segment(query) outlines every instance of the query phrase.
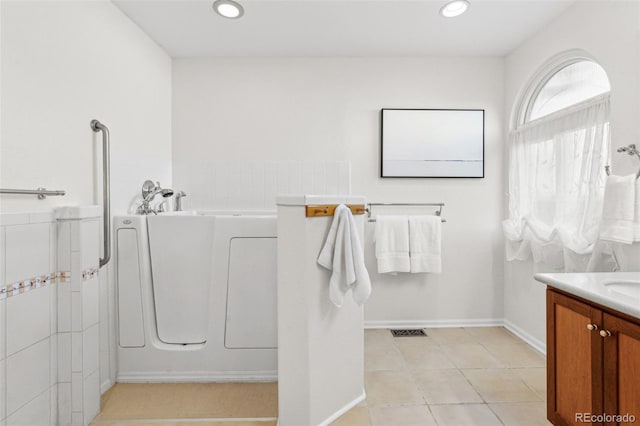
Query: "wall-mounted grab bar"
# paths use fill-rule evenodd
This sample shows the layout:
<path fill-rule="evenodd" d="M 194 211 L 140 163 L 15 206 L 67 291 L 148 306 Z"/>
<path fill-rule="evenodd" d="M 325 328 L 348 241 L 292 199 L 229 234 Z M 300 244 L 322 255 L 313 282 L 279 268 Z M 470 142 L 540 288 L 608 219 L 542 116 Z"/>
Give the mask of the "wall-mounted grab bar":
<path fill-rule="evenodd" d="M 40 187 L 35 190 L 15 189 L 0 189 L 0 194 L 30 195 L 36 195 L 38 199 L 44 199 L 48 196 L 65 196 L 65 190 L 48 190 L 45 188 Z"/>
<path fill-rule="evenodd" d="M 109 131 L 107 127 L 99 121 L 94 119 L 90 124 L 91 129 L 95 132 L 102 132 L 102 137 L 103 181 L 103 248 L 103 258 L 100 258 L 99 263 L 100 267 L 106 265 L 109 261 L 111 257 L 111 243 L 110 220 L 110 146 Z"/>

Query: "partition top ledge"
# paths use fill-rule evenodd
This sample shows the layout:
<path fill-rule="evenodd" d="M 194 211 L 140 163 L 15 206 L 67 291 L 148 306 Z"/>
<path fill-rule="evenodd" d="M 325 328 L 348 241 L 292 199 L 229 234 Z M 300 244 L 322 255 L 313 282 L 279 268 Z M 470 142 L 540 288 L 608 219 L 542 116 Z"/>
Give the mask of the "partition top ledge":
<path fill-rule="evenodd" d="M 320 195 L 298 194 L 284 194 L 276 196 L 276 204 L 280 206 L 301 206 L 325 204 L 364 204 L 366 201 L 366 197 L 362 196 L 348 195 Z"/>
<path fill-rule="evenodd" d="M 68 206 L 55 208 L 55 218 L 60 220 L 88 219 L 94 218 L 98 218 L 102 216 L 102 211 L 101 206 L 97 205 L 89 205 L 85 206 Z"/>
<path fill-rule="evenodd" d="M 0 226 L 6 226 L 30 224 L 39 223 L 49 223 L 54 221 L 53 211 L 49 210 L 47 211 L 31 212 L 9 213 L 0 213 Z"/>

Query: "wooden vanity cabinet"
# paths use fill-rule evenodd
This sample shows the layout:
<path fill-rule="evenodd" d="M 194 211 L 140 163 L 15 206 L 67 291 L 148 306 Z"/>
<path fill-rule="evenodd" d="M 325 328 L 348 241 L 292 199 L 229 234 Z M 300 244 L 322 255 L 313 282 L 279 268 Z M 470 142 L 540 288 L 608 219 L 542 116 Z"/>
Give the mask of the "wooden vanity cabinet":
<path fill-rule="evenodd" d="M 635 418 L 635 422 L 630 421 L 617 423 L 625 425 L 640 424 L 640 324 L 623 319 L 615 315 L 604 313 L 604 331 L 609 331 L 611 335 L 603 339 L 604 347 L 604 413 L 632 414 Z"/>
<path fill-rule="evenodd" d="M 597 425 L 631 425 L 633 420 L 640 423 L 640 321 L 596 304 L 552 289 L 547 289 L 547 419 L 557 426 L 592 424 Z M 626 418 L 608 417 L 602 423 L 586 416 L 599 416 L 604 414 L 613 416 L 628 414 Z"/>

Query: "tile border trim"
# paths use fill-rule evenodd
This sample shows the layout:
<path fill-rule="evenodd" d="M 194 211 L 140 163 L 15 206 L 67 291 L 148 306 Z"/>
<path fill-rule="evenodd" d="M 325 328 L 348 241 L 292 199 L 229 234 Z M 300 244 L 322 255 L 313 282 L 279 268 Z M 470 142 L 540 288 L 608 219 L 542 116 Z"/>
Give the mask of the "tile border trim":
<path fill-rule="evenodd" d="M 70 282 L 71 280 L 71 271 L 57 271 L 52 273 L 26 279 L 0 287 L 0 300 L 2 300 L 32 291 L 41 288 L 59 283 Z M 98 276 L 99 268 L 93 267 L 81 271 L 82 282 L 87 281 Z"/>

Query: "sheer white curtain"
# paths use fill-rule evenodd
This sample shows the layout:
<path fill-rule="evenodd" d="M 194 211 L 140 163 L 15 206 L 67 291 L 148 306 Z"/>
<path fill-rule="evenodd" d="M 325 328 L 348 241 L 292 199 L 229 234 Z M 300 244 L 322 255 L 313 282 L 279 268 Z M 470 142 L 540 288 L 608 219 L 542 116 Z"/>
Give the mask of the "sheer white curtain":
<path fill-rule="evenodd" d="M 601 215 L 606 175 L 603 167 L 609 163 L 610 142 L 609 115 L 609 98 L 608 94 L 577 106 L 528 123 L 510 133 L 509 184 L 509 218 L 502 223 L 507 242 L 506 252 L 507 260 L 523 260 L 532 255 L 538 270 L 559 271 L 585 271 L 598 236 L 598 228 Z"/>

